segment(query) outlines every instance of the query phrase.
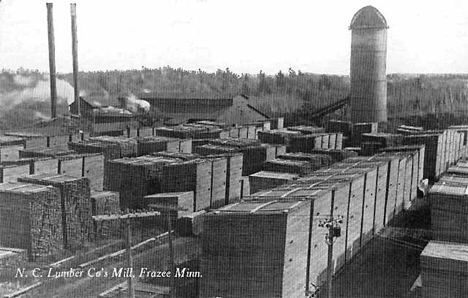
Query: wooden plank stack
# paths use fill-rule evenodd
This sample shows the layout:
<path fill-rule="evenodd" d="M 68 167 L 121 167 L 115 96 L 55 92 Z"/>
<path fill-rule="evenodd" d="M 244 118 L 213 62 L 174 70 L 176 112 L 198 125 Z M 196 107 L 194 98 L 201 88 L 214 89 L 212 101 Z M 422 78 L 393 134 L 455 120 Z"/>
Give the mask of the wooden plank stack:
<path fill-rule="evenodd" d="M 56 188 L 26 183 L 11 182 L 0 184 L 0 242 L 3 246 L 16 248 L 27 249 L 29 261 L 33 261 L 40 257 L 61 252 L 63 247 L 62 229 L 60 199 L 60 190 Z"/>
<path fill-rule="evenodd" d="M 63 241 L 66 248 L 74 250 L 83 247 L 90 234 L 92 227 L 89 180 L 86 178 L 79 178 L 63 175 L 39 174 L 20 178 L 17 181 L 22 182 L 56 187 L 60 190 L 61 210 Z"/>
<path fill-rule="evenodd" d="M 251 193 L 254 194 L 260 191 L 269 189 L 277 187 L 293 180 L 297 179 L 299 176 L 298 174 L 278 172 L 265 171 L 262 171 L 249 175 L 249 181 Z"/>
<path fill-rule="evenodd" d="M 468 156 L 468 145 L 467 147 L 468 141 L 468 126 L 466 125 L 453 125 L 455 126 L 451 126 L 447 129 L 456 131 L 461 135 L 460 146 L 461 154 L 461 158 L 466 159 Z"/>
<path fill-rule="evenodd" d="M 202 210 L 200 211 L 194 212 L 185 215 L 178 218 L 177 223 L 176 229 L 179 235 L 184 236 L 200 236 L 203 230 L 203 216 L 207 211 Z"/>
<path fill-rule="evenodd" d="M 365 155 L 372 155 L 376 153 L 379 149 L 387 147 L 396 147 L 402 145 L 403 135 L 384 133 L 364 133 L 362 136 L 362 145 L 363 149 L 367 154 Z"/>
<path fill-rule="evenodd" d="M 26 176 L 30 174 L 31 174 L 31 166 L 28 162 L 28 164 L 16 165 L 1 166 L 0 169 L 0 181 L 1 183 L 10 182 L 16 182 L 19 177 Z"/>
<path fill-rule="evenodd" d="M 343 135 L 344 136 L 349 138 L 351 136 L 352 132 L 353 126 L 352 122 L 348 121 L 334 120 L 333 119 L 327 122 L 326 131 L 329 132 L 342 133 Z"/>
<path fill-rule="evenodd" d="M 179 159 L 150 156 L 144 156 L 136 158 L 126 158 L 118 159 L 108 162 L 109 184 L 108 190 L 119 192 L 120 196 L 120 206 L 122 210 L 128 209 L 142 209 L 145 205 L 143 197 L 148 195 L 162 192 L 164 187 L 163 182 L 163 168 L 168 165 L 177 162 Z"/>
<path fill-rule="evenodd" d="M 83 157 L 83 171 L 82 176 L 88 178 L 90 182 L 90 189 L 99 191 L 104 189 L 104 180 L 106 176 L 105 169 L 106 169 L 105 164 L 105 155 L 97 153 L 99 154 L 85 154 Z"/>
<path fill-rule="evenodd" d="M 444 134 L 421 134 L 417 135 L 409 135 L 404 137 L 403 142 L 406 145 L 414 145 L 421 144 L 425 145 L 424 166 L 424 178 L 428 178 L 433 180 L 440 176 L 445 170 L 445 141 Z"/>
<path fill-rule="evenodd" d="M 165 137 L 149 136 L 144 137 L 136 138 L 137 142 L 137 156 L 146 155 L 155 152 L 165 151 L 172 152 L 180 152 L 180 146 L 181 140 L 179 139 Z M 182 151 L 185 152 L 186 150 Z"/>
<path fill-rule="evenodd" d="M 376 122 L 372 122 L 368 123 L 354 123 L 352 129 L 351 145 L 354 146 L 361 146 L 363 139 L 363 134 L 374 134 L 378 133 L 378 123 Z"/>
<path fill-rule="evenodd" d="M 74 154 L 75 152 L 72 150 L 61 148 L 54 147 L 52 148 L 46 148 L 40 147 L 38 148 L 27 149 L 21 150 L 19 152 L 19 158 L 27 158 L 48 157 L 56 157 Z"/>
<path fill-rule="evenodd" d="M 320 133 L 324 133 L 325 131 L 326 130 L 322 127 L 309 126 L 305 126 L 301 125 L 302 126 L 295 126 L 287 127 L 288 130 L 293 131 L 298 131 L 302 133 L 303 134 L 309 134 Z"/>
<path fill-rule="evenodd" d="M 204 278 L 200 280 L 200 297 L 297 297 L 304 294 L 304 277 L 307 269 L 309 234 L 303 230 L 310 226 L 310 201 L 290 200 L 266 202 L 261 200 L 229 205 L 215 213 L 206 214 L 204 220 L 204 231 L 202 235 L 202 250 L 201 271 L 205 273 Z"/>
<path fill-rule="evenodd" d="M 193 191 L 187 192 L 180 192 L 164 193 L 152 194 L 144 197 L 144 205 L 149 209 L 151 204 L 155 204 L 162 205 L 174 208 L 180 208 L 185 210 L 174 211 L 170 211 L 170 217 L 174 224 L 173 226 L 176 227 L 176 221 L 180 218 L 189 215 L 193 213 L 194 206 L 194 202 Z M 167 214 L 168 211 L 161 208 L 151 208 L 158 211 L 159 211 L 163 214 Z"/>
<path fill-rule="evenodd" d="M 434 241 L 430 241 L 421 254 L 420 258 L 421 268 L 422 293 L 423 297 L 432 298 L 448 297 L 452 298 L 459 297 L 465 297 L 468 293 L 468 246 L 464 244 Z"/>
<path fill-rule="evenodd" d="M 296 160 L 307 161 L 312 164 L 315 169 L 322 167 L 328 166 L 332 164 L 332 160 L 331 156 L 324 154 L 313 154 L 298 152 L 294 153 L 287 153 L 279 155 L 278 154 L 278 158 L 288 160 Z"/>
<path fill-rule="evenodd" d="M 309 153 L 316 154 L 323 154 L 328 155 L 332 158 L 333 162 L 338 162 L 351 157 L 356 157 L 357 153 L 353 151 L 346 150 L 332 149 L 312 149 L 314 150 L 309 150 Z"/>
<path fill-rule="evenodd" d="M 293 131 L 282 129 L 283 130 L 278 130 L 262 131 L 258 132 L 258 138 L 262 143 L 275 144 L 280 144 L 284 145 L 289 146 L 293 137 L 302 135 L 302 133 L 298 131 Z"/>
<path fill-rule="evenodd" d="M 100 136 L 98 137 L 94 137 L 90 138 L 91 141 L 95 141 L 104 143 L 117 144 L 120 150 L 120 156 L 123 157 L 132 157 L 137 155 L 137 140 L 132 138 L 120 137 L 104 136 Z"/>
<path fill-rule="evenodd" d="M 431 222 L 434 240 L 455 242 L 464 243 L 468 243 L 468 218 L 466 215 L 466 211 L 468 207 L 467 192 L 468 194 L 468 183 L 462 183 L 444 182 L 437 182 L 429 191 L 429 198 L 431 210 Z"/>
<path fill-rule="evenodd" d="M 4 134 L 7 136 L 15 137 L 23 139 L 23 143 L 26 149 L 32 148 L 43 147 L 48 147 L 48 138 L 44 135 L 35 133 L 23 132 L 8 132 Z"/>
<path fill-rule="evenodd" d="M 293 174 L 304 175 L 312 173 L 313 171 L 317 169 L 314 165 L 307 161 L 299 160 L 273 159 L 265 162 L 263 168 L 265 171 L 285 173 L 289 173 Z"/>
<path fill-rule="evenodd" d="M 194 206 L 193 212 L 205 209 L 211 207 L 212 181 L 212 162 L 208 160 L 197 159 L 197 160 L 184 161 L 170 164 L 164 167 L 162 172 L 161 191 L 164 192 L 177 192 L 194 191 Z"/>

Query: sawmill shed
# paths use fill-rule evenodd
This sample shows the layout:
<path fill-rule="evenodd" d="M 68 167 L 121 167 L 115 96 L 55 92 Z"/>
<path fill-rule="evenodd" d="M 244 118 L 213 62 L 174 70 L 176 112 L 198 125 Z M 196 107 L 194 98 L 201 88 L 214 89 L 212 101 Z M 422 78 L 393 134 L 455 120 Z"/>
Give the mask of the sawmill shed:
<path fill-rule="evenodd" d="M 238 95 L 213 95 L 190 93 L 142 93 L 139 98 L 150 103 L 152 109 L 163 114 L 170 124 L 179 124 L 201 120 L 207 120 L 224 123 L 228 125 L 233 125 L 235 124 L 242 125 L 268 119 L 269 117 L 251 104 L 248 97 L 242 94 Z"/>

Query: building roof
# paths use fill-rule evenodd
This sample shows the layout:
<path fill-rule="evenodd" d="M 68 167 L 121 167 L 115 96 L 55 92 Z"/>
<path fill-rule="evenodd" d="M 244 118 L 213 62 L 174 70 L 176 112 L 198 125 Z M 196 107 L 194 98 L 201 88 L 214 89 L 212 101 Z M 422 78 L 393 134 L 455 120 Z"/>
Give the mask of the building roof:
<path fill-rule="evenodd" d="M 360 9 L 353 17 L 349 27 L 350 30 L 359 29 L 384 29 L 388 28 L 388 26 L 385 17 L 381 14 L 379 10 L 372 6 L 367 6 Z"/>

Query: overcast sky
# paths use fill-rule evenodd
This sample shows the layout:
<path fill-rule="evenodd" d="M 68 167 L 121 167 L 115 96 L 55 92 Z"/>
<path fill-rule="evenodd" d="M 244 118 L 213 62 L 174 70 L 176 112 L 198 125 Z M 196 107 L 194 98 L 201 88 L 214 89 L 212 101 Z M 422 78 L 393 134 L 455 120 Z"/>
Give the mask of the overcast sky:
<path fill-rule="evenodd" d="M 213 71 L 227 67 L 236 72 L 256 73 L 260 70 L 272 74 L 290 67 L 304 72 L 338 74 L 349 74 L 349 65 L 351 34 L 348 27 L 353 15 L 363 6 L 372 5 L 381 11 L 389 23 L 387 73 L 468 73 L 468 1 L 464 0 L 379 0 L 218 0 L 144 0 L 138 1 L 76 0 L 79 48 L 79 70 L 88 71 L 93 70 L 154 68 L 168 65 L 185 69 Z M 44 1 L 32 0 L 0 0 L 0 67 L 15 70 L 20 67 L 48 71 L 47 27 L 46 5 Z M 72 72 L 71 48 L 70 1 L 53 1 L 57 68 L 58 72 Z"/>

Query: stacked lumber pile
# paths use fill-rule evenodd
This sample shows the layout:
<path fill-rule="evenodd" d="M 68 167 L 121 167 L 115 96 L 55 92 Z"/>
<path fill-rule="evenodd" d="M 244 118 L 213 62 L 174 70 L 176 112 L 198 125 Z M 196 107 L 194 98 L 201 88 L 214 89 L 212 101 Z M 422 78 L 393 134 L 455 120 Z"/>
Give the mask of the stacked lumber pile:
<path fill-rule="evenodd" d="M 196 159 L 200 157 L 198 154 L 192 153 L 188 153 L 170 152 L 163 151 L 159 152 L 156 152 L 149 155 L 152 156 L 169 158 L 184 160 L 191 160 Z"/>
<path fill-rule="evenodd" d="M 215 138 L 220 138 L 223 131 L 222 129 L 212 126 L 196 124 L 192 124 L 190 125 L 181 125 L 173 127 L 161 127 L 155 128 L 155 135 L 160 136 L 183 139 L 192 139 Z"/>
<path fill-rule="evenodd" d="M 260 144 L 257 140 L 243 139 L 228 139 L 218 140 L 214 139 L 209 143 L 216 146 L 205 145 L 198 147 L 194 151 L 202 155 L 206 155 L 228 153 L 243 153 L 243 164 L 242 175 L 246 176 L 259 171 L 262 170 L 263 164 L 266 161 L 274 159 L 279 154 L 285 153 L 285 146 L 281 145 Z M 220 147 L 221 145 L 224 149 Z"/>
<path fill-rule="evenodd" d="M 0 183 L 11 182 L 16 182 L 19 177 L 26 176 L 30 174 L 31 174 L 31 166 L 29 160 L 28 163 L 24 164 L 14 165 L 10 165 L 0 166 Z"/>
<path fill-rule="evenodd" d="M 352 130 L 352 134 L 350 139 L 351 141 L 351 145 L 360 147 L 362 145 L 363 139 L 363 134 L 377 134 L 378 132 L 378 123 L 376 122 L 372 122 L 368 123 L 357 123 L 353 124 Z"/>
<path fill-rule="evenodd" d="M 317 169 L 315 165 L 307 161 L 299 160 L 274 159 L 273 159 L 264 163 L 263 170 L 272 172 L 289 173 L 301 175 L 311 174 L 310 173 Z"/>
<path fill-rule="evenodd" d="M 226 168 L 226 184 L 225 205 L 236 201 L 240 198 L 241 194 L 241 184 L 243 164 L 243 155 L 240 153 L 227 153 L 225 154 L 214 154 L 205 156 L 208 158 L 225 158 L 227 163 Z"/>
<path fill-rule="evenodd" d="M 338 162 L 351 157 L 356 157 L 357 153 L 353 151 L 346 150 L 332 149 L 312 149 L 314 150 L 309 150 L 309 153 L 316 154 L 322 154 L 330 156 L 332 158 L 333 162 Z"/>
<path fill-rule="evenodd" d="M 292 131 L 283 129 L 281 130 L 259 131 L 258 134 L 258 138 L 262 143 L 275 144 L 280 144 L 288 146 L 292 145 L 291 144 L 291 140 L 292 140 L 294 136 L 301 136 L 302 134 L 301 132 L 297 131 Z"/>
<path fill-rule="evenodd" d="M 411 135 L 406 135 L 404 138 L 404 144 L 422 144 L 426 145 L 425 176 L 430 179 L 436 179 L 452 165 L 456 163 L 459 159 L 463 157 L 463 133 L 458 132 L 457 129 L 450 129 L 446 130 L 441 130 L 429 131 L 415 132 Z"/>
<path fill-rule="evenodd" d="M 57 188 L 25 183 L 12 182 L 0 184 L 0 242 L 2 246 L 15 248 L 28 249 L 28 261 L 33 261 L 40 257 L 60 252 L 63 248 L 61 208 L 60 192 Z"/>
<path fill-rule="evenodd" d="M 88 153 L 102 153 L 104 160 L 103 188 L 108 190 L 109 184 L 109 168 L 108 162 L 112 160 L 124 157 L 126 157 L 121 155 L 121 150 L 119 145 L 115 143 L 94 141 L 88 140 L 89 141 L 73 142 L 68 143 L 70 149 L 82 154 Z"/>
<path fill-rule="evenodd" d="M 177 210 L 171 211 L 171 218 L 177 219 L 186 215 L 193 213 L 194 206 L 193 191 L 186 192 L 182 192 L 160 193 L 148 195 L 144 197 L 144 208 L 149 209 L 151 204 L 164 205 L 175 209 L 179 208 L 182 210 L 176 211 Z M 168 212 L 164 210 L 159 208 L 153 208 L 154 210 L 158 210 L 163 213 Z"/>
<path fill-rule="evenodd" d="M 294 152 L 298 152 L 311 153 L 312 150 L 317 149 L 342 149 L 342 133 L 314 133 L 310 134 L 298 136 L 294 136 L 291 141 L 289 147 L 289 151 Z"/>
<path fill-rule="evenodd" d="M 270 129 L 274 130 L 276 129 L 280 129 L 284 128 L 284 118 L 282 117 L 278 117 L 276 118 L 269 118 L 268 120 L 270 123 Z"/>
<path fill-rule="evenodd" d="M 25 132 L 8 132 L 4 134 L 7 136 L 15 137 L 23 139 L 23 142 L 24 148 L 48 147 L 48 138 L 44 135 L 35 133 Z"/>
<path fill-rule="evenodd" d="M 21 138 L 16 137 L 12 136 L 0 136 L 0 162 L 13 161 L 18 160 L 20 156 L 19 155 L 19 151 L 25 148 L 24 140 Z"/>
<path fill-rule="evenodd" d="M 321 167 L 328 166 L 332 164 L 332 160 L 331 156 L 324 154 L 313 154 L 298 152 L 294 153 L 287 153 L 276 156 L 281 159 L 288 160 L 292 160 L 307 161 L 312 164 L 312 166 L 316 169 L 320 168 Z"/>
<path fill-rule="evenodd" d="M 402 145 L 403 135 L 384 133 L 364 133 L 362 136 L 362 144 L 363 152 L 365 152 L 365 155 L 371 155 L 376 154 L 379 149 L 387 147 L 396 147 Z"/>
<path fill-rule="evenodd" d="M 424 297 L 430 298 L 451 297 L 465 297 L 468 290 L 468 275 L 467 271 L 468 263 L 468 246 L 464 244 L 434 241 L 430 241 L 421 254 L 420 258 L 421 268 L 422 293 Z"/>
<path fill-rule="evenodd" d="M 294 174 L 281 172 L 261 171 L 256 173 L 249 175 L 249 181 L 251 193 L 255 194 L 260 191 L 274 188 L 287 183 L 294 180 L 300 176 L 298 174 Z"/>
<path fill-rule="evenodd" d="M 164 168 L 163 183 L 162 185 L 165 192 L 194 191 L 194 205 L 191 211 L 193 212 L 208 208 L 217 208 L 225 205 L 227 200 L 229 201 L 228 193 L 226 187 L 228 180 L 228 156 L 211 156 L 200 159 L 187 160 L 179 163 L 175 163 Z M 233 192 L 238 185 L 234 182 L 232 186 Z M 233 169 L 235 172 L 236 165 Z"/>
<path fill-rule="evenodd" d="M 63 240 L 65 248 L 74 250 L 82 247 L 90 234 L 92 227 L 92 215 L 90 201 L 90 193 L 89 180 L 86 178 L 79 178 L 63 175 L 38 174 L 26 177 L 19 178 L 18 181 L 27 183 L 31 183 L 41 185 L 52 186 L 60 190 L 61 210 L 62 227 L 63 235 Z"/>
<path fill-rule="evenodd" d="M 445 170 L 445 153 L 446 155 L 445 146 L 445 138 L 444 134 L 421 134 L 417 135 L 409 135 L 404 137 L 403 142 L 406 145 L 414 145 L 421 144 L 425 145 L 425 154 L 423 176 L 432 180 L 440 176 Z"/>
<path fill-rule="evenodd" d="M 75 152 L 72 150 L 61 148 L 55 147 L 51 148 L 47 148 L 39 147 L 40 148 L 24 149 L 19 151 L 19 158 L 27 158 L 48 157 L 56 157 L 74 154 Z"/>
<path fill-rule="evenodd" d="M 468 190 L 468 183 L 456 183 L 443 181 L 435 184 L 429 191 L 429 198 L 431 210 L 431 222 L 434 240 L 446 241 L 464 243 L 468 243 L 468 232 L 466 227 L 468 226 L 468 218 L 465 211 L 467 207 L 467 201 L 466 194 Z"/>
<path fill-rule="evenodd" d="M 468 145 L 467 147 L 468 141 L 468 125 L 452 125 L 454 126 L 449 126 L 448 130 L 453 130 L 457 131 L 460 135 L 460 141 L 461 158 L 466 159 L 468 156 Z"/>
<path fill-rule="evenodd" d="M 304 294 L 304 278 L 308 265 L 309 233 L 304 232 L 310 224 L 310 215 L 311 201 L 306 200 L 276 201 L 266 202 L 262 200 L 245 202 L 227 206 L 213 213 L 209 213 L 204 216 L 204 231 L 202 235 L 202 248 L 201 271 L 205 273 L 200 281 L 200 297 L 297 297 Z"/>
<path fill-rule="evenodd" d="M 194 207 L 193 212 L 205 209 L 211 207 L 212 179 L 212 162 L 209 160 L 196 159 L 198 160 L 193 160 L 169 164 L 163 168 L 162 174 L 161 189 L 162 192 L 178 192 L 193 191 L 194 195 Z"/>
<path fill-rule="evenodd" d="M 179 218 L 178 217 L 176 229 L 179 235 L 188 237 L 193 236 L 200 236 L 203 230 L 203 216 L 207 211 L 201 210 L 202 211 L 193 212 L 189 214 L 184 215 Z"/>
<path fill-rule="evenodd" d="M 347 138 L 351 137 L 351 136 L 353 129 L 353 123 L 349 121 L 336 120 L 330 119 L 332 120 L 329 120 L 326 126 L 326 131 L 329 132 L 341 133 Z"/>
<path fill-rule="evenodd" d="M 326 130 L 322 127 L 308 126 L 299 125 L 301 126 L 297 126 L 287 127 L 288 130 L 293 131 L 297 131 L 302 133 L 303 134 L 309 134 L 320 133 L 324 133 L 325 131 Z"/>
<path fill-rule="evenodd" d="M 120 156 L 125 157 L 129 157 L 136 156 L 137 154 L 137 140 L 132 138 L 121 137 L 115 136 L 116 137 L 110 136 L 100 136 L 98 137 L 94 137 L 90 138 L 91 141 L 95 141 L 104 143 L 115 144 L 120 148 Z"/>
<path fill-rule="evenodd" d="M 109 183 L 108 190 L 115 191 L 120 194 L 120 206 L 122 210 L 128 209 L 140 209 L 145 206 L 143 198 L 147 195 L 163 192 L 163 168 L 168 165 L 174 163 L 179 160 L 173 158 L 169 158 L 150 156 L 144 156 L 136 158 L 126 158 L 118 159 L 108 162 L 108 167 Z"/>
<path fill-rule="evenodd" d="M 100 215 L 118 214 L 120 212 L 119 201 L 119 192 L 103 191 L 93 191 L 90 196 L 91 206 L 91 211 L 93 216 Z M 98 221 L 100 222 L 93 221 L 93 231 L 95 239 L 100 239 L 113 237 L 117 237 L 121 236 L 121 223 L 118 221 Z"/>
<path fill-rule="evenodd" d="M 397 128 L 397 133 L 401 134 L 406 135 L 412 134 L 419 133 L 423 132 L 423 127 L 418 127 L 406 125 L 402 125 Z"/>
<path fill-rule="evenodd" d="M 182 152 L 191 153 L 191 145 L 189 149 L 188 146 L 191 140 L 182 140 L 173 138 L 153 136 L 147 136 L 145 137 L 141 137 L 136 139 L 137 143 L 137 156 L 146 155 L 155 152 L 165 151 L 170 152 Z"/>
<path fill-rule="evenodd" d="M 256 126 L 256 127 L 260 129 L 260 131 L 266 130 L 270 130 L 272 129 L 270 120 L 259 120 L 259 121 L 252 124 Z"/>

